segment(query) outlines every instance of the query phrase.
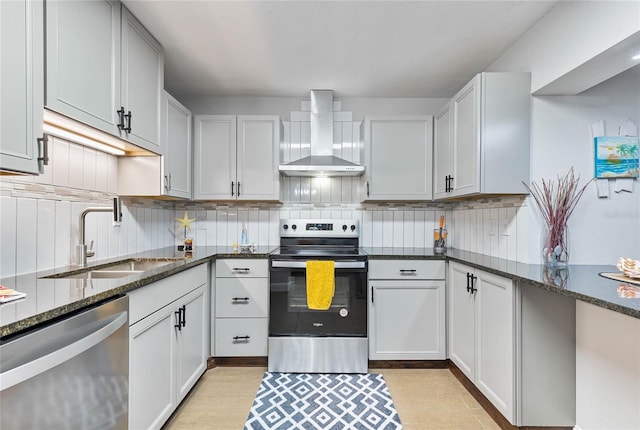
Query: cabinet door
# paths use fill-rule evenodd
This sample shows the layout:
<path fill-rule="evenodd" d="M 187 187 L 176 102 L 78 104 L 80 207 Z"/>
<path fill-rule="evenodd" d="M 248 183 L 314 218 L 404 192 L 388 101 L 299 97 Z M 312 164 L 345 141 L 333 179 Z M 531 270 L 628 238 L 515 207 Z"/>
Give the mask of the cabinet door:
<path fill-rule="evenodd" d="M 514 346 L 514 297 L 512 281 L 486 272 L 476 270 L 475 274 L 477 278 L 476 285 L 475 312 L 476 332 L 475 355 L 476 360 L 475 383 L 479 389 L 510 422 L 515 422 L 514 409 L 514 370 L 515 351 Z"/>
<path fill-rule="evenodd" d="M 120 2 L 109 0 L 85 1 L 54 1 L 46 3 L 46 106 L 54 110 L 111 134 L 117 134 L 118 117 L 117 111 L 120 105 L 120 45 L 121 39 Z"/>
<path fill-rule="evenodd" d="M 203 285 L 178 301 L 177 308 L 184 306 L 183 313 L 183 320 L 184 326 L 178 331 L 177 342 L 177 404 L 184 398 L 206 369 L 207 341 L 207 307 L 206 286 Z"/>
<path fill-rule="evenodd" d="M 445 286 L 443 281 L 370 281 L 371 298 L 369 305 L 369 358 L 373 360 L 404 359 L 445 359 Z"/>
<path fill-rule="evenodd" d="M 479 127 L 480 105 L 480 81 L 481 75 L 477 75 L 474 79 L 467 84 L 452 100 L 453 125 L 453 187 L 452 196 L 456 196 L 479 192 L 480 188 L 480 132 Z"/>
<path fill-rule="evenodd" d="M 195 115 L 194 120 L 194 131 L 193 182 L 194 200 L 226 200 L 235 199 L 237 191 L 236 182 L 236 116 L 216 115 Z"/>
<path fill-rule="evenodd" d="M 158 429 L 167 420 L 176 406 L 175 383 L 175 360 L 176 338 L 174 325 L 176 321 L 173 306 L 166 306 L 130 327 L 130 360 L 129 383 L 129 429 Z"/>
<path fill-rule="evenodd" d="M 280 136 L 280 121 L 278 116 L 237 116 L 237 198 L 243 200 L 279 200 L 279 195 L 278 148 Z"/>
<path fill-rule="evenodd" d="M 179 197 L 187 199 L 191 198 L 191 168 L 192 160 L 191 123 L 192 117 L 190 111 L 169 94 L 165 92 L 163 102 L 163 161 L 164 165 L 163 178 L 164 193 L 174 197 Z"/>
<path fill-rule="evenodd" d="M 474 381 L 475 371 L 474 361 L 475 323 L 475 312 L 474 295 L 467 292 L 467 274 L 471 270 L 467 267 L 453 262 L 449 262 L 448 292 L 449 296 L 448 310 L 449 320 L 448 345 L 449 357 L 471 381 Z"/>
<path fill-rule="evenodd" d="M 121 104 L 127 112 L 131 112 L 131 118 L 125 123 L 131 128 L 130 132 L 121 131 L 121 137 L 125 138 L 133 143 L 157 153 L 161 153 L 160 141 L 162 100 L 162 95 L 164 84 L 164 60 L 162 48 L 159 43 L 155 40 L 127 9 L 122 7 L 122 49 L 121 53 L 122 69 Z"/>
<path fill-rule="evenodd" d="M 448 103 L 435 117 L 434 122 L 434 153 L 433 176 L 433 194 L 434 199 L 445 198 L 449 196 L 447 189 L 447 176 L 452 176 L 452 172 L 451 168 L 453 156 L 452 155 L 452 131 L 451 104 Z"/>
<path fill-rule="evenodd" d="M 376 117 L 366 118 L 364 123 L 365 153 L 365 159 L 367 164 L 366 185 L 367 200 L 430 200 L 432 196 L 432 123 L 431 117 L 421 116 L 409 117 Z"/>
<path fill-rule="evenodd" d="M 44 103 L 44 81 L 43 64 L 44 60 L 43 31 L 44 25 L 43 18 L 44 10 L 42 1 L 22 0 L 24 1 L 4 1 L 0 2 L 0 66 L 0 162 L 0 170 L 38 174 L 38 161 L 37 138 L 42 137 L 42 107 Z"/>

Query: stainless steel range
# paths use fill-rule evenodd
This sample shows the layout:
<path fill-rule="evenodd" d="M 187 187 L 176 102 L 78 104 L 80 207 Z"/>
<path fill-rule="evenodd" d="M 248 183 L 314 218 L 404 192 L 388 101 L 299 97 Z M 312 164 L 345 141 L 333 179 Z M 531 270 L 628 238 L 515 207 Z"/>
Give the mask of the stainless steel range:
<path fill-rule="evenodd" d="M 367 256 L 359 248 L 359 224 L 357 220 L 346 220 L 297 219 L 280 221 L 280 248 L 270 255 L 270 307 L 268 368 L 270 372 L 366 373 L 368 365 L 367 316 Z M 306 269 L 309 260 L 331 260 L 335 262 L 335 291 L 328 310 L 310 310 L 307 301 Z"/>

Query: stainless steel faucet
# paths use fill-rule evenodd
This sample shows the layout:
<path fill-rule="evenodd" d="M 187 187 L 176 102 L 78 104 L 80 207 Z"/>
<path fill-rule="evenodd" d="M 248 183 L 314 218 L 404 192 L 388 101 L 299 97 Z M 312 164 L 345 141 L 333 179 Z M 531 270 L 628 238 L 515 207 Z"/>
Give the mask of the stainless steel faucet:
<path fill-rule="evenodd" d="M 121 207 L 121 200 L 116 196 L 113 200 L 113 207 L 90 207 L 85 209 L 80 215 L 80 229 L 81 231 L 80 244 L 76 246 L 76 262 L 82 267 L 87 267 L 87 258 L 95 256 L 95 251 L 93 251 L 93 240 L 89 249 L 88 250 L 85 241 L 85 223 L 86 215 L 92 212 L 111 212 L 115 215 L 113 218 L 114 222 L 121 222 L 122 218 Z"/>

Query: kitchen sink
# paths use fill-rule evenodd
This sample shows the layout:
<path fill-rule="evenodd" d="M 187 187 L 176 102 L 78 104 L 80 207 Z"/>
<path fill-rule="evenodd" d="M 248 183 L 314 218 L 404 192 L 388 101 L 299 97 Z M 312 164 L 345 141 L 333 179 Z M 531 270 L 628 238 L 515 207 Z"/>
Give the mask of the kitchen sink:
<path fill-rule="evenodd" d="M 59 277 L 65 279 L 113 279 L 120 278 L 145 272 L 141 270 L 136 271 L 124 270 L 104 270 L 99 270 L 84 272 L 72 275 Z"/>
<path fill-rule="evenodd" d="M 95 269 L 88 269 L 80 272 L 76 271 L 68 272 L 49 276 L 46 278 L 82 279 L 112 279 L 125 277 L 151 270 L 183 260 L 183 258 L 147 258 L 143 259 L 133 259 L 117 262 Z"/>

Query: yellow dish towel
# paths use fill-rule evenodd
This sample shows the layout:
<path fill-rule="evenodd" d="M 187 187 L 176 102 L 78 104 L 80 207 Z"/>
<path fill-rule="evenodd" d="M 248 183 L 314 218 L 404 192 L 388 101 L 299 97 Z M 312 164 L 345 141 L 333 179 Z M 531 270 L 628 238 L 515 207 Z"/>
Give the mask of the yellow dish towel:
<path fill-rule="evenodd" d="M 334 295 L 335 285 L 335 262 L 326 260 L 316 261 L 311 260 L 306 262 L 306 274 L 307 302 L 308 308 L 312 310 L 325 310 L 329 309 Z"/>

